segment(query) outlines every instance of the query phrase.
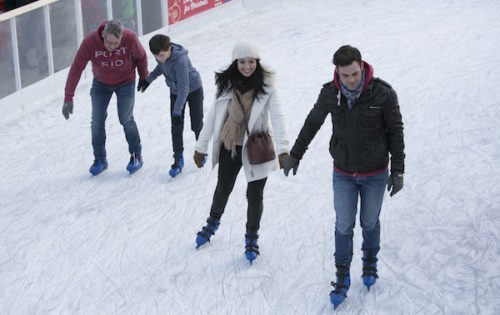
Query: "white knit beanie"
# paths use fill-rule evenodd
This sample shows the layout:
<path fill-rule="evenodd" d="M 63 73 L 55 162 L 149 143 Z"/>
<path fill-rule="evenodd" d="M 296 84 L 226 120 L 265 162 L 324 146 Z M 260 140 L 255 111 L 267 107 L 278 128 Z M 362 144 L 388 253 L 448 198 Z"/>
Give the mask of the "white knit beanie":
<path fill-rule="evenodd" d="M 233 49 L 232 56 L 232 61 L 239 59 L 250 57 L 251 58 L 260 59 L 260 54 L 258 49 L 253 43 L 246 41 L 242 42 L 240 42 L 236 43 Z"/>

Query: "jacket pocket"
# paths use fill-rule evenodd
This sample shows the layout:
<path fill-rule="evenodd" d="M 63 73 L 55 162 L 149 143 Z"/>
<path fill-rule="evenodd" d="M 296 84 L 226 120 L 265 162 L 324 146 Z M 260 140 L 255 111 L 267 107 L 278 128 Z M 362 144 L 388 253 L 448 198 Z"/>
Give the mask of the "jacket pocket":
<path fill-rule="evenodd" d="M 362 114 L 361 125 L 365 128 L 378 128 L 382 123 L 382 107 L 376 106 L 370 106 L 364 110 Z"/>
<path fill-rule="evenodd" d="M 344 129 L 345 125 L 345 119 L 343 111 L 333 111 L 332 114 L 333 125 L 334 129 Z"/>
<path fill-rule="evenodd" d="M 364 142 L 361 148 L 360 153 L 360 163 L 363 168 L 370 169 L 374 167 L 383 165 L 387 163 L 388 155 L 387 150 L 385 144 L 385 138 L 379 138 L 376 140 L 372 140 Z"/>
<path fill-rule="evenodd" d="M 333 158 L 335 163 L 341 165 L 345 165 L 347 160 L 347 146 L 344 144 L 339 143 L 338 137 L 332 136 L 330 142 L 330 152 Z"/>

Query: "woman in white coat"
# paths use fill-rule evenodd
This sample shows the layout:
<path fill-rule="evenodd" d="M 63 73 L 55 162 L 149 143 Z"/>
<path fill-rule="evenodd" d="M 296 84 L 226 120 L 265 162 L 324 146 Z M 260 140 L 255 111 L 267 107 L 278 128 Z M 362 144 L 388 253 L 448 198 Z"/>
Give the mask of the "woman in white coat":
<path fill-rule="evenodd" d="M 219 226 L 220 220 L 241 167 L 243 167 L 247 181 L 247 198 L 248 202 L 245 241 L 245 250 L 246 256 L 250 263 L 260 254 L 257 242 L 263 208 L 263 193 L 269 170 L 278 170 L 278 161 L 281 168 L 282 161 L 288 154 L 288 142 L 283 113 L 277 93 L 273 86 L 271 75 L 260 63 L 260 55 L 256 46 L 249 42 L 239 42 L 233 48 L 231 65 L 227 69 L 215 74 L 217 89 L 216 98 L 209 111 L 195 148 L 194 160 L 198 167 L 203 167 L 208 151 L 208 142 L 213 139 L 212 154 L 212 163 L 214 168 L 219 163 L 218 180 L 207 224 L 198 233 L 196 240 L 197 248 L 207 243 Z M 268 162 L 253 165 L 249 163 L 246 147 L 248 137 L 245 126 L 245 118 L 248 124 L 248 129 L 251 134 L 267 130 L 272 135 L 275 152 L 278 158 Z"/>

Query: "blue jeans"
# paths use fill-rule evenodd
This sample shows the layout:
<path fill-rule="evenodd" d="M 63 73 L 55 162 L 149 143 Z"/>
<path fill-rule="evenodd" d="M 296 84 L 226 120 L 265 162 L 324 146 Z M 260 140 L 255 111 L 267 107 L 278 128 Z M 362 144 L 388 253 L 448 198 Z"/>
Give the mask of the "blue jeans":
<path fill-rule="evenodd" d="M 186 101 L 189 105 L 190 116 L 191 124 L 191 128 L 195 135 L 196 141 L 203 126 L 203 88 L 200 88 L 188 94 Z M 171 125 L 171 131 L 174 155 L 174 158 L 180 158 L 183 154 L 183 139 L 184 119 L 184 115 L 186 104 L 184 104 L 181 115 L 181 119 L 182 123 L 178 126 Z M 172 119 L 173 108 L 176 101 L 177 96 L 173 94 L 170 95 L 171 102 L 170 113 Z"/>
<path fill-rule="evenodd" d="M 90 93 L 92 102 L 92 112 L 91 123 L 92 143 L 95 159 L 102 159 L 106 158 L 105 142 L 106 138 L 105 123 L 107 116 L 107 109 L 113 93 L 115 93 L 117 98 L 117 109 L 120 123 L 123 127 L 129 149 L 130 154 L 135 153 L 140 156 L 142 148 L 139 133 L 133 116 L 133 112 L 135 96 L 135 81 L 119 85 L 106 85 L 94 79 Z"/>
<path fill-rule="evenodd" d="M 353 252 L 353 230 L 355 225 L 358 200 L 358 196 L 361 202 L 360 207 L 360 220 L 363 239 L 362 250 L 373 254 L 377 254 L 380 248 L 380 225 L 379 218 L 388 177 L 388 170 L 375 176 L 364 177 L 352 176 L 346 176 L 334 170 L 333 176 L 334 206 L 336 214 L 335 233 L 335 262 L 337 266 L 345 266 L 349 267 L 352 260 Z"/>

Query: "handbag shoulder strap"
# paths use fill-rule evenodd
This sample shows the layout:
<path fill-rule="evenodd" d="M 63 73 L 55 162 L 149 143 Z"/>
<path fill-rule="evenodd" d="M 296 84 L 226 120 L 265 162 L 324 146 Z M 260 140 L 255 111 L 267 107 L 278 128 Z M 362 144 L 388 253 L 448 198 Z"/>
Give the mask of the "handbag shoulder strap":
<path fill-rule="evenodd" d="M 245 116 L 245 111 L 243 106 L 241 102 L 241 100 L 237 92 L 235 90 L 234 92 L 236 96 L 237 100 L 237 101 L 241 108 L 243 113 L 245 125 L 246 133 L 247 131 L 247 136 L 251 136 L 250 135 L 248 127 L 248 123 L 247 120 Z"/>

